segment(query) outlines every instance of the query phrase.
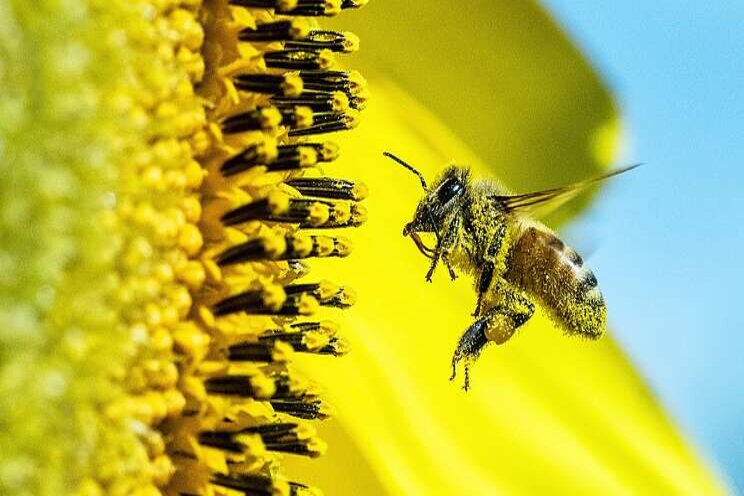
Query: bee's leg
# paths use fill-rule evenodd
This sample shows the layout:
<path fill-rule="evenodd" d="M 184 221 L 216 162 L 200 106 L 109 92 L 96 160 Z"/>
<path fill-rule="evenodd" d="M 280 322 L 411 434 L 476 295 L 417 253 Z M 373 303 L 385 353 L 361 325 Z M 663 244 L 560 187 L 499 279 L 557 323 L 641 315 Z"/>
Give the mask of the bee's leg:
<path fill-rule="evenodd" d="M 479 277 L 477 293 L 477 302 L 475 310 L 472 315 L 477 317 L 481 312 L 483 296 L 490 286 L 495 268 L 494 263 L 490 261 L 486 261 L 483 265 Z"/>
<path fill-rule="evenodd" d="M 469 367 L 476 361 L 484 347 L 490 342 L 502 344 L 511 338 L 516 330 L 518 328 L 530 319 L 534 312 L 534 304 L 520 294 L 508 289 L 504 296 L 505 304 L 496 306 L 487 310 L 468 328 L 460 339 L 452 359 L 452 374 L 449 380 L 454 380 L 456 376 L 457 366 L 461 360 L 465 360 L 464 369 L 464 389 L 469 390 Z"/>
<path fill-rule="evenodd" d="M 432 258 L 429 269 L 426 274 L 425 279 L 427 282 L 432 282 L 432 277 L 435 270 L 438 264 L 439 259 L 441 255 L 438 249 L 437 250 Z"/>
<path fill-rule="evenodd" d="M 443 259 L 453 280 L 457 277 L 449 262 L 448 257 L 449 254 L 454 247 L 460 226 L 460 220 L 456 218 L 447 226 L 445 233 L 439 241 L 437 245 L 428 271 L 426 275 L 427 282 L 431 282 L 433 274 L 441 257 Z"/>
<path fill-rule="evenodd" d="M 450 382 L 456 378 L 458 364 L 461 360 L 465 359 L 464 372 L 465 376 L 464 389 L 468 391 L 469 385 L 469 365 L 476 360 L 485 346 L 488 342 L 485 332 L 487 325 L 488 317 L 482 317 L 474 322 L 465 332 L 461 337 L 452 359 L 452 372 Z"/>
<path fill-rule="evenodd" d="M 443 262 L 444 261 L 447 268 L 450 276 L 453 281 L 457 279 L 458 275 L 457 274 L 452 267 L 449 260 L 449 254 L 450 253 L 446 252 L 442 255 Z"/>
<path fill-rule="evenodd" d="M 481 312 L 483 296 L 487 291 L 492 281 L 495 268 L 495 261 L 497 256 L 500 251 L 506 232 L 506 224 L 502 223 L 493 237 L 483 260 L 478 282 L 478 297 L 476 307 L 473 316 L 478 316 Z"/>

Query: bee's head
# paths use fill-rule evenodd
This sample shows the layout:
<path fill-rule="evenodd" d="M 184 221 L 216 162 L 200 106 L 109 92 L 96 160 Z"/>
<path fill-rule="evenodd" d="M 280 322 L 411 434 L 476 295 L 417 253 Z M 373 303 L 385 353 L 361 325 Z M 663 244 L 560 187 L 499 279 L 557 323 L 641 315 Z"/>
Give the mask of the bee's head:
<path fill-rule="evenodd" d="M 425 195 L 418 204 L 413 220 L 404 227 L 403 234 L 407 236 L 415 232 L 433 232 L 438 234 L 447 222 L 450 215 L 459 211 L 466 193 L 469 179 L 467 169 L 456 166 L 450 166 L 444 171 L 431 188 L 427 189 Z"/>
<path fill-rule="evenodd" d="M 468 169 L 463 167 L 451 166 L 446 169 L 430 188 L 421 174 L 413 167 L 388 152 L 384 155 L 394 160 L 415 174 L 420 179 L 425 195 L 418 204 L 413 220 L 406 225 L 403 230 L 404 237 L 416 233 L 435 233 L 439 238 L 439 234 L 450 215 L 460 210 L 469 182 Z"/>

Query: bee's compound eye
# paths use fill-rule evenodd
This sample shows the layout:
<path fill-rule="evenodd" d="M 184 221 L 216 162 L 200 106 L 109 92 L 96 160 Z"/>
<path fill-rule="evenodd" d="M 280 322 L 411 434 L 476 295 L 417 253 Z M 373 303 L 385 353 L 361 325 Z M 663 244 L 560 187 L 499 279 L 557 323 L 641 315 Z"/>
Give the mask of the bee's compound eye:
<path fill-rule="evenodd" d="M 458 180 L 454 178 L 446 178 L 437 189 L 437 199 L 441 204 L 445 204 L 461 194 L 464 189 L 463 184 Z"/>

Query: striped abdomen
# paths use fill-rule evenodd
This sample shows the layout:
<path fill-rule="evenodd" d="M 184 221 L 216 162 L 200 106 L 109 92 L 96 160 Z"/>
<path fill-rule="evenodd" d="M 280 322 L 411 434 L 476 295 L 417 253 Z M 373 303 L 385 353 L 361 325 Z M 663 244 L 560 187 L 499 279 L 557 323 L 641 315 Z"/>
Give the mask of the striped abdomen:
<path fill-rule="evenodd" d="M 512 246 L 507 259 L 505 279 L 537 299 L 570 334 L 578 334 L 593 339 L 600 338 L 606 327 L 606 307 L 595 277 L 591 270 L 583 264 L 583 260 L 578 253 L 551 233 L 529 226 Z"/>

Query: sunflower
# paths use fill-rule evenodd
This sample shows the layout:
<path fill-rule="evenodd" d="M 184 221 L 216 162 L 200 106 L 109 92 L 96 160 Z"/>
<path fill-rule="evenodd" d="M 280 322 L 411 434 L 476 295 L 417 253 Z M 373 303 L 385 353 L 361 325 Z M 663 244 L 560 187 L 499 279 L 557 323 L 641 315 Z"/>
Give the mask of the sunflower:
<path fill-rule="evenodd" d="M 516 145 L 553 132 L 558 118 L 575 115 L 566 142 L 582 142 L 580 154 L 569 143 L 550 150 L 552 165 L 533 148 L 521 163 L 489 152 L 477 139 L 473 142 L 494 167 L 487 167 L 447 129 L 470 135 L 440 93 L 447 84 L 466 89 L 476 101 L 488 92 L 461 66 L 463 45 L 442 51 L 452 63 L 427 68 L 415 54 L 433 50 L 464 25 L 477 26 L 485 11 L 454 10 L 448 2 L 418 4 L 388 0 L 371 4 L 365 19 L 361 0 L 58 0 L 32 3 L 14 0 L 0 6 L 0 167 L 4 181 L 0 185 L 0 426 L 0 492 L 9 494 L 152 495 L 318 494 L 390 494 L 591 493 L 715 493 L 723 490 L 672 427 L 611 339 L 597 345 L 567 341 L 538 316 L 510 347 L 485 355 L 474 374 L 474 390 L 466 395 L 446 383 L 449 350 L 471 307 L 468 284 L 423 284 L 424 264 L 398 234 L 419 193 L 414 182 L 380 158 L 391 147 L 429 172 L 455 156 L 485 175 L 497 169 L 511 186 L 524 190 L 532 177 L 579 176 L 608 166 L 619 127 L 613 103 L 599 80 L 542 13 L 530 3 L 497 7 L 505 38 L 482 62 L 488 69 L 490 56 L 505 59 L 512 72 L 482 79 L 515 87 L 540 74 L 529 60 L 545 46 L 568 68 L 537 99 L 528 90 L 497 123 L 471 109 L 474 122 L 488 122 L 487 134 Z M 389 73 L 448 121 L 446 125 L 381 74 Z M 585 88 L 587 111 L 571 114 L 571 88 Z M 369 58 L 335 62 L 360 47 L 349 26 L 367 42 Z M 374 46 L 394 46 L 399 59 L 375 65 Z M 351 67 L 357 62 L 368 67 L 374 97 L 368 104 L 368 82 Z M 527 24 L 534 38 L 530 44 L 515 34 Z M 553 121 L 535 111 L 552 100 Z"/>

